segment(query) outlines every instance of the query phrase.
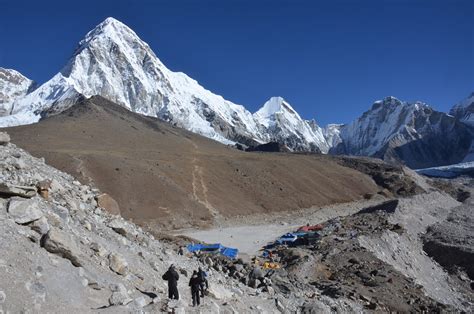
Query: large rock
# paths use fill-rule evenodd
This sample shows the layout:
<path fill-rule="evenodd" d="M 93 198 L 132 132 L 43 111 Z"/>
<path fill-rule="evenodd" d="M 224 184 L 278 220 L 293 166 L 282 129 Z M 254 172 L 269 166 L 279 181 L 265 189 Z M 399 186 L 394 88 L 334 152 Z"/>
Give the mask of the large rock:
<path fill-rule="evenodd" d="M 17 197 L 11 199 L 8 205 L 8 211 L 9 215 L 16 223 L 21 224 L 26 224 L 37 220 L 43 217 L 43 212 L 40 210 L 38 201 L 33 199 L 27 200 Z"/>
<path fill-rule="evenodd" d="M 45 237 L 45 238 L 42 244 L 45 249 L 49 252 L 58 255 L 71 261 L 72 264 L 77 267 L 82 266 L 81 258 L 82 254 L 78 246 L 74 240 L 71 235 L 61 230 L 56 228 L 52 228 Z"/>
<path fill-rule="evenodd" d="M 112 294 L 109 299 L 110 306 L 111 305 L 125 305 L 131 302 L 132 302 L 132 300 L 129 296 L 128 292 L 126 288 L 123 284 L 119 283 L 121 284 L 115 284 L 111 286 Z"/>
<path fill-rule="evenodd" d="M 230 291 L 221 286 L 215 285 L 211 285 L 208 290 L 209 296 L 210 296 L 218 300 L 223 300 L 231 298 L 233 295 L 234 294 Z"/>
<path fill-rule="evenodd" d="M 0 132 L 0 145 L 5 145 L 9 143 L 10 142 L 10 138 L 9 134 L 8 134 L 5 132 Z"/>
<path fill-rule="evenodd" d="M 96 199 L 98 206 L 104 209 L 108 212 L 115 215 L 120 215 L 120 209 L 118 203 L 109 195 L 105 193 L 102 194 L 96 197 Z"/>
<path fill-rule="evenodd" d="M 11 185 L 4 183 L 0 183 L 0 196 L 6 197 L 19 196 L 25 198 L 31 198 L 35 196 L 36 194 L 36 189 L 35 187 L 23 186 Z"/>
<path fill-rule="evenodd" d="M 138 232 L 132 228 L 129 224 L 124 221 L 120 219 L 114 219 L 108 223 L 108 226 L 112 229 L 119 234 L 124 236 L 132 240 L 138 235 Z"/>
<path fill-rule="evenodd" d="M 46 218 L 44 216 L 39 219 L 35 221 L 30 225 L 31 229 L 37 232 L 41 236 L 46 234 L 49 232 L 50 228 L 49 224 Z"/>
<path fill-rule="evenodd" d="M 128 270 L 128 264 L 126 260 L 120 255 L 119 254 L 111 253 L 109 256 L 109 268 L 118 274 L 123 275 L 127 274 Z"/>

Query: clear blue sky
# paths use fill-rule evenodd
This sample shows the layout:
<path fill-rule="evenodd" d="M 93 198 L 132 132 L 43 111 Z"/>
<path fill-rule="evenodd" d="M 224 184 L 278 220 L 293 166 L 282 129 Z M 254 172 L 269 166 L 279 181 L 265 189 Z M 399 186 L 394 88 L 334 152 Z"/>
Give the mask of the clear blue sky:
<path fill-rule="evenodd" d="M 157 55 L 170 69 L 187 73 L 207 88 L 254 111 L 271 96 L 284 96 L 304 118 L 315 118 L 322 125 L 333 122 L 349 122 L 369 108 L 374 100 L 393 95 L 404 100 L 424 100 L 443 112 L 474 90 L 474 0 L 421 1 L 417 0 L 304 1 L 210 0 L 130 1 L 40 1 L 0 0 L 0 66 L 16 69 L 40 83 L 44 82 L 60 70 L 72 53 L 78 41 L 91 29 L 108 16 L 115 17 L 131 27 L 144 40 L 148 42 Z"/>

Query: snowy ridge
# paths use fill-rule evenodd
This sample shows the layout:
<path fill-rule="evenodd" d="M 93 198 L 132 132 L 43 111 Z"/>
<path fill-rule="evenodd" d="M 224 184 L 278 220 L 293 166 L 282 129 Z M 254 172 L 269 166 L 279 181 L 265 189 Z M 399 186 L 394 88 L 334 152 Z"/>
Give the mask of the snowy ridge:
<path fill-rule="evenodd" d="M 450 114 L 458 119 L 464 123 L 465 123 L 471 126 L 474 126 L 474 91 L 471 95 L 456 105 L 450 110 Z"/>
<path fill-rule="evenodd" d="M 263 130 L 262 134 L 267 134 L 264 138 L 266 142 L 273 141 L 283 143 L 294 150 L 301 151 L 320 151 L 326 153 L 329 149 L 321 128 L 314 121 L 310 122 L 303 120 L 297 112 L 292 108 L 290 104 L 281 97 L 271 97 L 253 116 Z"/>
<path fill-rule="evenodd" d="M 340 128 L 340 143 L 331 149 L 331 153 L 378 157 L 390 161 L 398 162 L 402 161 L 412 168 L 419 168 L 461 162 L 468 152 L 472 141 L 472 137 L 468 129 L 451 116 L 434 110 L 426 104 L 421 102 L 409 103 L 400 101 L 394 97 L 388 97 L 380 101 L 375 102 L 370 110 L 354 121 Z"/>
<path fill-rule="evenodd" d="M 349 124 L 344 126 L 340 131 L 340 137 L 346 148 L 346 152 L 350 154 L 371 156 L 375 154 L 392 139 L 397 139 L 401 142 L 415 139 L 421 136 L 413 126 L 413 119 L 416 112 L 430 107 L 422 103 L 417 103 L 411 104 L 402 102 L 393 96 L 389 96 L 383 100 L 375 102 L 370 110 L 364 113 L 361 117 Z"/>
<path fill-rule="evenodd" d="M 123 106 L 132 111 L 145 115 L 157 117 L 181 127 L 227 144 L 238 142 L 250 145 L 262 143 L 272 140 L 282 140 L 286 136 L 291 136 L 291 140 L 285 142 L 290 149 L 301 150 L 327 151 L 328 147 L 321 132 L 315 131 L 287 104 L 290 109 L 284 113 L 276 111 L 264 118 L 253 115 L 242 106 L 233 103 L 205 89 L 197 82 L 183 73 L 171 71 L 161 62 L 147 44 L 139 38 L 133 30 L 113 18 L 108 18 L 89 32 L 79 44 L 70 60 L 60 72 L 34 92 L 16 101 L 13 105 L 12 116 L 0 117 L 0 126 L 11 126 L 38 122 L 40 118 L 52 112 L 56 113 L 66 109 L 75 102 L 71 101 L 79 95 L 89 96 L 100 95 Z"/>
<path fill-rule="evenodd" d="M 330 148 L 331 147 L 335 147 L 340 143 L 342 142 L 340 135 L 341 128 L 345 125 L 341 124 L 328 124 L 323 130 L 323 134 Z"/>
<path fill-rule="evenodd" d="M 35 88 L 36 85 L 35 82 L 27 78 L 20 73 L 14 70 L 2 68 L 0 67 L 0 116 L 10 115 L 14 101 L 19 98 L 24 97 L 28 93 Z"/>

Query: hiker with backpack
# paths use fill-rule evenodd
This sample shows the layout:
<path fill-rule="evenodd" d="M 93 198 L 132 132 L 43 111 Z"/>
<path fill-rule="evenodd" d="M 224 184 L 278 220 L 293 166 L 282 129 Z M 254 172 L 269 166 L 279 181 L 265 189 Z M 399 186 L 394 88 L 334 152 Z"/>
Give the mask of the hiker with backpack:
<path fill-rule="evenodd" d="M 170 299 L 174 299 L 179 300 L 179 293 L 177 287 L 177 282 L 179 279 L 179 275 L 175 268 L 173 264 L 172 264 L 162 277 L 162 279 L 168 281 L 168 298 Z"/>
<path fill-rule="evenodd" d="M 200 295 L 201 283 L 201 279 L 198 275 L 198 271 L 194 270 L 193 273 L 189 282 L 189 285 L 191 289 L 191 293 L 193 302 L 193 306 L 200 305 Z"/>
<path fill-rule="evenodd" d="M 201 297 L 204 297 L 204 292 L 209 288 L 209 284 L 207 278 L 207 273 L 204 271 L 203 271 L 201 267 L 199 267 L 197 273 L 200 280 L 200 287 Z"/>

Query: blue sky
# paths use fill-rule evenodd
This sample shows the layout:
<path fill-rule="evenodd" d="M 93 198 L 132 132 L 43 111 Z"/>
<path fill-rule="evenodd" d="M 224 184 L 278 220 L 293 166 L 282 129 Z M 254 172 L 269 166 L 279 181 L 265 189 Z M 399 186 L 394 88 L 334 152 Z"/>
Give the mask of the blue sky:
<path fill-rule="evenodd" d="M 429 103 L 439 110 L 445 111 L 474 90 L 474 1 L 470 0 L 377 0 L 279 1 L 236 0 L 110 1 L 44 1 L 0 0 L 0 66 L 16 69 L 41 84 L 60 70 L 72 53 L 79 40 L 91 29 L 108 16 L 113 16 L 131 27 L 144 40 L 148 42 L 157 55 L 170 69 L 185 72 L 210 90 L 255 112 L 270 96 L 284 96 L 304 118 L 315 118 L 321 124 L 351 121 L 368 109 L 375 100 L 392 95 L 404 100 L 421 100 Z"/>

